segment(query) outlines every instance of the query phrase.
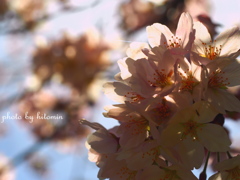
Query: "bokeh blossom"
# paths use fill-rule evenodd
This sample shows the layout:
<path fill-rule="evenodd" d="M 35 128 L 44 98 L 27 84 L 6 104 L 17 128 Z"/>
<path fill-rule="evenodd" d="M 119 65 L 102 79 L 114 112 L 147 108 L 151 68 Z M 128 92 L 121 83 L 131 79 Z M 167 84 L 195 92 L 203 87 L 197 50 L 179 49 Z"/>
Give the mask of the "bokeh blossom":
<path fill-rule="evenodd" d="M 132 34 L 140 29 L 145 27 L 154 23 L 160 23 L 166 25 L 171 31 L 175 32 L 179 18 L 183 12 L 187 12 L 191 15 L 194 22 L 199 21 L 204 24 L 213 38 L 217 33 L 216 28 L 221 25 L 212 21 L 210 14 L 211 9 L 210 4 L 207 0 L 181 0 L 183 1 L 175 0 L 131 0 L 121 4 L 120 9 L 122 20 L 120 25 L 128 34 Z"/>
<path fill-rule="evenodd" d="M 108 60 L 108 50 L 110 49 L 110 45 L 102 39 L 100 35 L 97 31 L 92 29 L 78 37 L 70 37 L 70 35 L 65 34 L 62 39 L 49 43 L 38 45 L 33 53 L 32 61 L 33 67 L 33 74 L 26 80 L 25 87 L 25 93 L 19 101 L 18 110 L 26 123 L 38 139 L 39 140 L 47 140 L 56 142 L 60 142 L 65 145 L 73 145 L 80 139 L 86 136 L 89 131 L 86 127 L 78 126 L 78 119 L 85 117 L 91 117 L 90 110 L 93 107 L 99 96 L 101 86 L 100 85 L 104 78 L 103 72 L 108 68 L 110 64 Z M 32 119 L 27 118 L 27 116 L 32 117 Z"/>
<path fill-rule="evenodd" d="M 6 157 L 2 154 L 0 154 L 0 180 L 14 180 L 15 178 L 15 171 L 14 171 L 12 166 L 8 158 Z"/>

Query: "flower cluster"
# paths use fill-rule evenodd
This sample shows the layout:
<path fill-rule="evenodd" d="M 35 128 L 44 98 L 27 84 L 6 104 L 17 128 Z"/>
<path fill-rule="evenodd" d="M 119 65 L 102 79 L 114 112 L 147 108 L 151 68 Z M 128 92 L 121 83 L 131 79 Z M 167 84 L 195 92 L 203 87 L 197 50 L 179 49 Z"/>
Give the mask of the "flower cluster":
<path fill-rule="evenodd" d="M 206 155 L 207 160 L 211 152 L 226 152 L 230 150 L 231 141 L 221 122 L 218 122 L 217 114 L 224 114 L 228 111 L 240 112 L 240 101 L 228 91 L 228 87 L 240 85 L 240 65 L 237 59 L 240 52 L 240 31 L 238 27 L 231 28 L 220 34 L 215 40 L 211 39 L 207 29 L 202 23 L 193 21 L 191 16 L 187 13 L 183 13 L 179 20 L 175 35 L 164 25 L 156 23 L 147 27 L 147 32 L 149 43 L 133 43 L 127 51 L 127 57 L 118 61 L 121 72 L 115 76 L 117 82 L 109 82 L 104 85 L 104 91 L 107 96 L 120 103 L 106 108 L 105 116 L 119 121 L 119 125 L 109 130 L 97 123 L 92 123 L 81 119 L 81 123 L 89 126 L 97 130 L 89 136 L 86 144 L 90 154 L 89 159 L 95 162 L 99 168 L 98 178 L 102 179 L 109 178 L 113 180 L 123 179 L 144 180 L 193 180 L 198 179 L 191 170 L 200 168 Z M 220 172 L 212 176 L 210 180 L 221 179 L 239 179 L 240 175 L 239 156 L 236 156 L 236 163 L 228 167 L 224 161 L 216 165 Z"/>

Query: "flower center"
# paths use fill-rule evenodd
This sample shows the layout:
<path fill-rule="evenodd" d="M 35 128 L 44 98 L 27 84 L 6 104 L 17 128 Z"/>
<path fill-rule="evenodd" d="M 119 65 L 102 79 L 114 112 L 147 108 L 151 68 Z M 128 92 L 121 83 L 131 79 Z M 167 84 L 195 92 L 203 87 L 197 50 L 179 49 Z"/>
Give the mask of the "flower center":
<path fill-rule="evenodd" d="M 160 70 L 162 71 L 155 70 L 157 71 L 153 74 L 154 78 L 153 77 L 154 82 L 148 81 L 149 82 L 151 86 L 155 87 L 159 87 L 163 88 L 167 86 L 172 84 L 173 83 L 171 79 L 171 78 L 173 74 L 173 70 L 172 70 L 167 74 L 165 73 L 165 69 Z"/>
<path fill-rule="evenodd" d="M 164 42 L 164 44 L 167 49 L 176 48 L 180 48 L 182 43 L 181 40 L 182 39 L 174 36 L 172 36 L 171 39 L 168 40 L 168 42 Z"/>
<path fill-rule="evenodd" d="M 190 120 L 184 123 L 181 123 L 184 128 L 184 131 L 182 132 L 177 133 L 183 135 L 181 136 L 181 140 L 185 139 L 189 134 L 192 138 L 192 140 L 196 140 L 198 139 L 197 134 L 197 129 L 200 125 L 196 122 L 192 120 Z"/>
<path fill-rule="evenodd" d="M 160 118 L 162 119 L 166 118 L 170 116 L 170 112 L 171 112 L 169 107 L 165 104 L 161 104 L 161 105 L 158 109 L 158 113 Z"/>
<path fill-rule="evenodd" d="M 228 78 L 225 78 L 222 76 L 225 72 L 220 71 L 222 70 L 217 69 L 214 73 L 213 71 L 208 82 L 208 85 L 210 88 L 214 88 L 227 89 L 227 87 L 225 87 L 231 83 L 227 82 L 228 80 Z"/>
<path fill-rule="evenodd" d="M 160 152 L 160 148 L 158 147 L 154 147 L 156 148 L 153 148 L 148 151 L 143 153 L 141 158 L 143 159 L 146 158 L 147 159 L 151 158 L 153 162 L 154 161 L 157 160 L 159 156 Z"/>
<path fill-rule="evenodd" d="M 187 91 L 192 92 L 194 87 L 199 83 L 197 82 L 196 82 L 192 74 L 191 75 L 191 71 L 187 77 L 186 77 L 180 74 L 180 75 L 182 78 L 180 90 L 183 91 Z"/>
<path fill-rule="evenodd" d="M 129 118 L 131 118 L 127 121 L 129 122 L 124 122 L 120 125 L 124 126 L 125 130 L 126 129 L 130 128 L 131 130 L 131 135 L 136 135 L 141 134 L 146 132 L 148 127 L 148 122 L 147 120 L 138 118 L 134 119 L 135 118 L 130 115 Z"/>
<path fill-rule="evenodd" d="M 134 179 L 135 175 L 136 175 L 136 171 L 132 171 L 126 167 L 122 166 L 119 170 L 119 171 L 115 173 L 119 176 L 120 179 L 126 180 L 125 179 L 129 180 Z"/>
<path fill-rule="evenodd" d="M 201 43 L 205 46 L 204 51 L 204 55 L 201 56 L 205 57 L 209 58 L 207 59 L 213 60 L 218 57 L 219 57 L 222 49 L 222 45 L 221 45 L 218 47 L 212 45 L 208 45 L 205 43 Z"/>
<path fill-rule="evenodd" d="M 127 92 L 127 94 L 123 96 L 126 97 L 129 101 L 131 103 L 136 103 L 140 101 L 141 100 L 145 99 L 145 98 L 135 92 Z"/>
<path fill-rule="evenodd" d="M 169 106 L 167 105 L 165 97 L 164 99 L 163 97 L 162 101 L 163 102 L 158 104 L 160 105 L 156 108 L 155 108 L 153 112 L 156 117 L 159 117 L 157 118 L 161 120 L 157 122 L 159 122 L 159 125 L 163 123 L 165 119 L 169 118 L 171 114 L 171 110 Z"/>

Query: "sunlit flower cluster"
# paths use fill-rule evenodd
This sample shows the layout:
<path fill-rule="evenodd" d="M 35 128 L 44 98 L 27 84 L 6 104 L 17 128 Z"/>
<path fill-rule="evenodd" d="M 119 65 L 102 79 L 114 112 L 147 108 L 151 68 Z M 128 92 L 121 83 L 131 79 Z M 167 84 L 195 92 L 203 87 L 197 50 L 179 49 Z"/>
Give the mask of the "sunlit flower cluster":
<path fill-rule="evenodd" d="M 120 72 L 115 76 L 116 82 L 109 82 L 104 85 L 104 91 L 107 96 L 119 103 L 105 108 L 104 116 L 116 119 L 120 125 L 108 130 L 98 123 L 91 123 L 85 120 L 80 122 L 97 130 L 88 137 L 86 145 L 89 150 L 89 157 L 91 161 L 95 162 L 99 168 L 98 178 L 102 179 L 109 178 L 113 180 L 117 179 L 154 180 L 192 180 L 199 179 L 191 172 L 194 168 L 199 169 L 202 165 L 207 164 L 210 153 L 229 153 L 231 141 L 225 129 L 216 117 L 229 111 L 240 112 L 240 101 L 228 91 L 229 87 L 240 85 L 240 65 L 237 59 L 240 52 L 240 31 L 238 27 L 234 27 L 223 32 L 214 41 L 210 37 L 207 29 L 201 22 L 193 22 L 192 17 L 187 13 L 182 13 L 175 33 L 171 32 L 165 25 L 156 23 L 147 27 L 148 43 L 132 43 L 127 51 L 127 57 L 118 61 Z M 229 162 L 221 162 L 215 166 L 219 172 L 211 177 L 212 180 L 219 179 L 239 179 L 239 156 L 233 158 L 234 165 L 228 166 Z M 204 161 L 206 156 L 206 163 Z"/>

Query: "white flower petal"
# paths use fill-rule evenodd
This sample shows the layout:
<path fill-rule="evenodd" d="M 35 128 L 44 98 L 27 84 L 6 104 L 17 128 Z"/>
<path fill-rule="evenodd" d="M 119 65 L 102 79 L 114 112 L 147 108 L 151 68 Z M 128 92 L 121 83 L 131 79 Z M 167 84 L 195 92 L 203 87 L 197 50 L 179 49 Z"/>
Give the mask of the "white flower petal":
<path fill-rule="evenodd" d="M 230 61 L 233 62 L 221 70 L 225 73 L 222 75 L 223 79 L 227 79 L 226 82 L 226 83 L 230 83 L 226 86 L 230 87 L 238 85 L 240 85 L 240 65 L 238 61 Z"/>
<path fill-rule="evenodd" d="M 200 55 L 204 55 L 205 54 L 204 51 L 205 46 L 203 46 L 203 43 L 207 43 L 207 44 L 211 41 L 211 37 L 206 27 L 200 22 L 194 22 L 193 28 L 196 30 L 195 35 L 195 40 L 193 45 L 192 50 L 196 52 Z"/>
<path fill-rule="evenodd" d="M 177 123 L 170 123 L 170 125 L 166 127 L 162 133 L 160 139 L 161 137 L 161 142 L 163 145 L 164 146 L 169 147 L 174 146 L 182 141 L 181 140 L 182 133 L 184 130 L 183 126 L 181 124 Z"/>
<path fill-rule="evenodd" d="M 233 157 L 230 159 L 225 160 L 220 162 L 213 167 L 217 169 L 215 170 L 221 171 L 233 169 L 233 168 L 238 167 L 240 168 L 240 155 L 236 155 L 238 156 Z"/>
<path fill-rule="evenodd" d="M 231 180 L 228 178 L 228 174 L 230 173 L 226 172 L 219 172 L 221 173 L 217 173 L 213 175 L 208 179 L 210 180 Z"/>
<path fill-rule="evenodd" d="M 198 128 L 200 128 L 197 132 L 199 140 L 200 140 L 204 147 L 206 147 L 209 151 L 214 152 L 225 152 L 229 150 L 229 146 L 231 145 L 231 142 L 226 132 L 223 127 L 219 126 L 221 125 L 211 124 L 209 123 Z"/>
<path fill-rule="evenodd" d="M 126 58 L 118 60 L 118 62 L 117 62 L 121 72 L 121 77 L 124 81 L 125 80 L 131 77 L 133 73 L 134 74 L 136 73 L 133 63 L 134 65 L 134 60 L 130 58 Z"/>
<path fill-rule="evenodd" d="M 141 124 L 141 122 L 137 122 L 133 123 L 125 123 L 121 124 L 118 130 L 121 131 L 121 135 L 119 143 L 120 143 L 121 147 L 126 148 L 132 148 L 137 146 L 145 140 L 147 136 L 146 125 L 147 124 Z"/>
<path fill-rule="evenodd" d="M 126 97 L 123 96 L 125 95 L 129 92 L 131 92 L 131 88 L 125 84 L 124 84 L 120 82 L 107 82 L 109 83 L 105 83 L 103 87 L 104 88 L 103 90 L 106 96 L 114 101 L 122 103 L 126 100 Z"/>
<path fill-rule="evenodd" d="M 146 30 L 147 30 L 148 39 L 149 43 L 151 46 L 152 47 L 159 46 L 160 44 L 163 45 L 164 43 L 165 42 L 173 36 L 172 32 L 169 29 L 169 28 L 164 25 L 157 23 L 154 24 L 150 26 L 147 26 Z"/>
<path fill-rule="evenodd" d="M 152 165 L 150 166 L 149 166 L 145 168 L 141 171 L 138 171 L 137 175 L 136 173 L 136 178 L 134 179 L 141 180 L 148 180 L 146 179 L 153 180 L 159 180 L 159 179 L 164 173 L 164 171 L 157 166 L 156 165 Z"/>
<path fill-rule="evenodd" d="M 193 21 L 190 15 L 188 14 L 190 13 L 182 13 L 180 17 L 176 31 L 176 36 L 181 38 L 183 47 L 184 48 L 188 45 L 190 45 L 192 43 L 193 37 L 190 37 L 191 34 L 193 30 Z"/>
<path fill-rule="evenodd" d="M 200 101 L 200 102 L 195 103 L 193 106 L 196 112 L 196 116 L 194 117 L 194 121 L 199 122 L 197 123 L 202 123 L 211 122 L 215 117 L 218 113 L 208 102 L 204 101 Z"/>
<path fill-rule="evenodd" d="M 225 114 L 226 112 L 224 111 L 233 111 L 240 112 L 240 101 L 232 94 L 227 91 L 228 90 L 222 89 L 217 89 L 219 90 L 211 89 L 209 88 L 206 93 L 206 97 L 208 101 L 209 102 L 213 105 L 215 109 L 217 109 L 219 113 Z"/>
<path fill-rule="evenodd" d="M 176 59 L 172 56 L 170 51 L 166 50 L 168 51 L 165 51 L 160 60 L 159 59 L 158 70 L 161 71 L 162 69 L 166 69 L 164 70 L 167 71 L 166 73 L 170 72 L 169 71 L 174 69 L 174 65 L 176 61 Z"/>
<path fill-rule="evenodd" d="M 234 55 L 240 48 L 240 32 L 239 27 L 234 27 L 232 28 L 227 30 L 219 34 L 219 35 L 216 39 L 216 45 L 222 45 L 221 56 L 236 56 Z"/>
<path fill-rule="evenodd" d="M 197 169 L 201 167 L 205 155 L 204 153 L 204 149 L 200 142 L 196 141 L 193 141 L 192 138 L 188 137 L 186 139 L 182 140 L 182 142 L 177 146 L 178 150 L 178 152 L 180 155 L 182 159 L 185 168 L 191 169 L 194 167 Z"/>
<path fill-rule="evenodd" d="M 195 117 L 196 113 L 196 111 L 191 107 L 187 107 L 176 113 L 172 119 L 170 119 L 169 123 L 184 123 Z"/>
<path fill-rule="evenodd" d="M 78 122 L 80 122 L 80 124 L 86 125 L 96 130 L 102 129 L 107 132 L 107 129 L 103 126 L 100 124 L 95 122 L 91 122 L 84 119 L 82 119 Z"/>
<path fill-rule="evenodd" d="M 91 148 L 95 150 L 96 152 L 105 154 L 109 153 L 113 153 L 117 152 L 118 147 L 119 147 L 118 143 L 118 139 L 109 133 L 102 129 L 100 129 L 90 135 L 87 140 L 88 144 L 92 147 Z"/>
<path fill-rule="evenodd" d="M 106 117 L 114 118 L 115 119 L 122 122 L 132 122 L 132 119 L 137 119 L 141 120 L 143 119 L 140 114 L 139 114 L 135 112 L 134 112 L 126 107 L 125 104 L 119 104 L 112 106 L 107 106 L 103 108 L 108 112 L 104 112 L 103 115 Z"/>
<path fill-rule="evenodd" d="M 149 49 L 150 49 L 150 48 L 147 43 L 137 42 L 133 42 L 132 44 L 131 42 L 129 49 L 128 47 L 126 54 L 127 52 L 127 56 L 133 59 L 137 59 L 144 58 L 148 57 L 142 52 L 142 49 L 146 48 Z"/>
<path fill-rule="evenodd" d="M 200 56 L 200 55 L 205 52 L 203 52 L 199 50 L 200 52 L 197 53 L 193 52 L 191 54 L 191 59 L 193 62 L 194 63 L 198 65 L 206 65 L 211 62 L 213 62 L 211 60 L 205 57 Z M 200 49 L 200 46 L 199 47 Z"/>

